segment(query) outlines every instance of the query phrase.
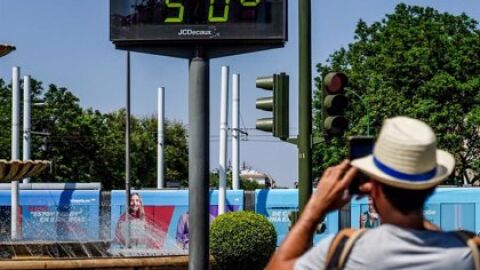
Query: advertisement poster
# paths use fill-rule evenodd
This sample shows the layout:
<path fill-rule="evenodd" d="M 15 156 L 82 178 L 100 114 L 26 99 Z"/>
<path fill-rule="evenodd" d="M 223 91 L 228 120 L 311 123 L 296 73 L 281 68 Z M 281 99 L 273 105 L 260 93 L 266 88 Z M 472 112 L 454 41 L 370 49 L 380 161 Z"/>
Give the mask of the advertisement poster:
<path fill-rule="evenodd" d="M 158 249 L 161 253 L 178 254 L 188 253 L 189 241 L 188 202 L 188 190 L 143 190 L 130 192 L 140 201 L 141 207 L 140 214 L 134 214 L 132 209 L 130 228 L 130 244 L 138 249 L 149 253 L 144 255 L 155 254 L 151 249 Z M 127 232 L 127 228 L 123 222 L 125 215 L 125 192 L 117 190 L 112 192 L 111 203 L 111 237 L 113 241 L 113 249 L 121 249 L 124 245 Z M 227 211 L 234 211 L 243 210 L 243 191 L 239 190 L 229 190 L 226 197 L 227 201 Z M 218 191 L 210 191 L 210 196 L 209 217 L 211 223 L 218 214 Z"/>
<path fill-rule="evenodd" d="M 423 210 L 424 218 L 445 231 L 458 230 L 467 230 L 478 234 L 480 231 L 480 189 L 476 188 L 437 188 L 435 192 L 426 202 Z M 377 222 L 371 222 L 376 215 L 372 215 L 372 210 L 367 197 L 360 200 L 352 200 L 351 209 L 351 223 L 353 228 L 358 228 L 365 227 L 369 228 L 378 226 Z"/>
<path fill-rule="evenodd" d="M 264 215 L 268 220 L 272 222 L 277 233 L 277 246 L 281 244 L 281 243 L 288 233 L 290 224 L 289 213 L 293 211 L 298 211 L 298 190 L 294 189 L 280 189 L 274 190 L 256 190 L 256 198 L 255 211 L 260 214 Z M 322 239 L 329 235 L 334 234 L 338 231 L 339 217 L 338 212 L 333 212 L 328 214 L 324 221 L 320 223 L 314 237 L 314 243 L 316 243 Z"/>
<path fill-rule="evenodd" d="M 20 236 L 22 240 L 31 241 L 76 241 L 99 240 L 99 205 L 100 191 L 94 190 L 21 190 L 19 194 L 19 210 L 21 230 Z M 10 204 L 10 190 L 0 190 L 0 199 L 0 236 L 2 240 L 8 240 L 10 237 L 10 213 L 11 209 Z"/>
<path fill-rule="evenodd" d="M 100 191 L 78 190 L 56 190 L 50 191 L 26 190 L 21 192 L 20 196 L 20 200 L 22 211 L 22 225 L 23 239 L 28 240 L 45 240 L 68 241 L 76 241 L 99 240 L 99 205 Z"/>

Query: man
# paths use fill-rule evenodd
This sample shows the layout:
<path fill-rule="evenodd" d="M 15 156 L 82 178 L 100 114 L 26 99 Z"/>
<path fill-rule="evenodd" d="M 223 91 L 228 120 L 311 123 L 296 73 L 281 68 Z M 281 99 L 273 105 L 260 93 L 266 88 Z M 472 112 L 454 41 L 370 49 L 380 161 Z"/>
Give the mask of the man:
<path fill-rule="evenodd" d="M 285 240 L 272 257 L 267 269 L 325 269 L 326 255 L 333 238 L 332 236 L 320 242 L 318 246 L 309 249 L 311 240 L 317 224 L 330 211 L 337 210 L 349 202 L 350 197 L 347 192 L 348 186 L 359 170 L 370 177 L 370 181 L 360 185 L 360 192 L 370 196 L 383 224 L 378 227 L 368 230 L 356 241 L 347 259 L 344 269 L 416 269 L 420 270 L 475 269 L 470 249 L 455 234 L 433 230 L 424 219 L 422 210 L 426 200 L 433 192 L 436 186 L 451 174 L 454 168 L 454 159 L 452 155 L 444 151 L 436 149 L 435 135 L 430 127 L 421 121 L 405 117 L 396 117 L 385 121 L 375 145 L 373 154 L 350 162 L 344 161 L 340 165 L 326 169 L 315 193 L 305 207 L 303 213 Z"/>

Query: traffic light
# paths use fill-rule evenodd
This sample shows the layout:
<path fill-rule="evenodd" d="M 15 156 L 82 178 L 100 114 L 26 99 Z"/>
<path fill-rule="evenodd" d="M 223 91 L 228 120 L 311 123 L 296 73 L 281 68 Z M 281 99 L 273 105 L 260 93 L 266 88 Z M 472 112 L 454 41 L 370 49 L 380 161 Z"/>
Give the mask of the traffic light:
<path fill-rule="evenodd" d="M 348 82 L 348 78 L 344 73 L 338 72 L 330 72 L 324 77 L 323 84 L 323 127 L 324 133 L 327 137 L 332 136 L 342 136 L 348 125 L 348 120 L 344 117 L 345 110 L 349 102 L 344 93 L 345 88 Z"/>
<path fill-rule="evenodd" d="M 272 117 L 259 119 L 256 122 L 256 129 L 268 132 L 272 132 L 274 137 L 278 137 L 283 140 L 287 140 L 289 136 L 289 76 L 283 73 L 265 77 L 258 77 L 256 80 L 256 87 L 268 90 L 272 90 L 273 96 L 257 98 L 256 103 L 256 108 L 265 111 L 272 111 Z"/>

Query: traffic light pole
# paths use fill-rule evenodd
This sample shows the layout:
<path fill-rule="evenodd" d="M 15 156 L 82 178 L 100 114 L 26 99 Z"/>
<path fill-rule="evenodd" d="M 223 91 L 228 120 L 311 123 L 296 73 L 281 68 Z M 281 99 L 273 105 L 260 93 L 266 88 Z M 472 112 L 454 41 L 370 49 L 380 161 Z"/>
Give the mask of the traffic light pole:
<path fill-rule="evenodd" d="M 209 215 L 208 211 L 209 205 L 209 141 L 209 60 L 202 47 L 197 47 L 194 56 L 189 63 L 189 213 L 190 235 L 189 258 L 189 270 L 204 270 L 208 269 L 209 257 Z"/>
<path fill-rule="evenodd" d="M 310 0 L 299 0 L 299 88 L 299 133 L 298 137 L 299 163 L 299 210 L 302 212 L 312 193 L 312 113 L 311 58 L 311 4 Z"/>

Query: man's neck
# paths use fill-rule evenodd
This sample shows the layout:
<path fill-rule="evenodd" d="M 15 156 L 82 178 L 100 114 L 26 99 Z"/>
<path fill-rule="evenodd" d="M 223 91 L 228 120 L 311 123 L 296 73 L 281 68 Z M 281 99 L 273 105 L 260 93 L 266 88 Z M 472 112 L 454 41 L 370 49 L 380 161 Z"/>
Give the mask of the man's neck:
<path fill-rule="evenodd" d="M 407 214 L 402 213 L 395 209 L 389 209 L 381 214 L 381 219 L 382 223 L 396 225 L 396 226 L 408 229 L 424 230 L 425 228 L 424 223 L 424 219 L 423 214 L 421 210 L 417 211 L 411 212 Z"/>

